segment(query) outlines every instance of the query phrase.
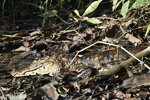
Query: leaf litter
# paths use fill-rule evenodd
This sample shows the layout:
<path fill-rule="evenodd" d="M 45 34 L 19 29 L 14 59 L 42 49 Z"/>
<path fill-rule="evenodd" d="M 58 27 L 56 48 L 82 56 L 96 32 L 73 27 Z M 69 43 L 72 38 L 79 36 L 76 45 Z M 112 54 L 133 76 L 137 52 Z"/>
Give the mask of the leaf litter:
<path fill-rule="evenodd" d="M 137 99 L 141 98 L 148 99 L 149 97 L 149 87 L 149 73 L 148 75 L 149 70 L 145 67 L 141 67 L 142 65 L 137 62 L 135 66 L 133 61 L 127 69 L 118 71 L 114 69 L 108 72 L 117 72 L 117 73 L 110 75 L 106 72 L 102 73 L 98 71 L 101 69 L 94 68 L 92 63 L 87 66 L 81 63 L 77 66 L 85 69 L 78 71 L 75 69 L 72 71 L 64 68 L 60 69 L 59 73 L 54 73 L 53 76 L 36 74 L 35 76 L 27 76 L 15 78 L 9 74 L 13 68 L 24 67 L 30 66 L 32 62 L 43 57 L 52 56 L 56 53 L 60 53 L 59 58 L 64 57 L 60 54 L 68 55 L 69 54 L 73 55 L 78 53 L 78 51 L 83 51 L 78 55 L 77 59 L 83 57 L 82 61 L 92 62 L 92 57 L 96 54 L 95 52 L 109 50 L 111 46 L 107 46 L 103 44 L 96 44 L 90 48 L 86 48 L 98 41 L 104 41 L 108 43 L 112 43 L 120 45 L 126 48 L 130 47 L 132 52 L 139 47 L 147 48 L 149 46 L 148 39 L 149 34 L 145 31 L 141 30 L 140 26 L 144 27 L 142 28 L 149 26 L 147 18 L 146 20 L 147 15 L 145 13 L 145 18 L 139 20 L 139 17 L 135 16 L 128 16 L 128 13 L 125 20 L 119 13 L 110 12 L 111 14 L 105 12 L 104 11 L 111 9 L 111 5 L 109 8 L 103 1 L 99 4 L 105 9 L 102 11 L 101 6 L 89 13 L 87 11 L 82 13 L 86 14 L 87 20 L 91 18 L 98 20 L 98 25 L 88 23 L 79 19 L 75 15 L 71 15 L 75 18 L 69 19 L 69 13 L 64 19 L 64 15 L 58 12 L 52 16 L 46 24 L 45 28 L 42 29 L 37 27 L 41 26 L 42 20 L 41 18 L 31 14 L 27 17 L 34 22 L 23 23 L 19 23 L 21 21 L 18 21 L 19 29 L 15 31 L 11 28 L 15 27 L 11 24 L 0 20 L 1 30 L 3 33 L 0 38 L 0 63 L 1 71 L 0 69 L 1 81 L 1 98 L 7 97 L 11 100 L 13 100 L 13 98 L 21 100 L 28 99 L 35 99 L 39 98 L 40 100 L 45 99 L 51 100 L 52 99 L 56 100 L 59 99 L 104 99 Z M 84 57 L 85 54 L 90 54 L 93 55 L 86 58 Z M 72 65 L 75 66 L 77 62 L 76 63 L 76 58 Z M 42 80 L 40 85 L 35 83 Z M 39 11 L 37 8 L 31 7 L 34 10 Z M 93 18 L 96 16 L 101 16 L 103 17 Z M 144 40 L 145 34 L 146 33 L 147 37 Z M 142 16 L 142 13 L 139 13 L 139 16 Z M 132 9 L 130 12 L 135 13 Z M 23 20 L 19 18 L 15 20 Z M 106 57 L 100 61 L 107 59 Z M 148 5 L 145 9 L 150 7 Z M 148 61 L 145 63 L 149 65 Z M 68 60 L 73 58 L 69 57 Z M 105 15 L 101 15 L 103 12 Z M 144 52 L 143 50 L 143 55 L 145 55 Z M 90 3 L 93 5 L 95 3 Z M 69 12 L 73 14 L 75 13 Z M 70 19 L 68 21 L 64 21 Z M 29 29 L 33 28 L 33 30 Z"/>

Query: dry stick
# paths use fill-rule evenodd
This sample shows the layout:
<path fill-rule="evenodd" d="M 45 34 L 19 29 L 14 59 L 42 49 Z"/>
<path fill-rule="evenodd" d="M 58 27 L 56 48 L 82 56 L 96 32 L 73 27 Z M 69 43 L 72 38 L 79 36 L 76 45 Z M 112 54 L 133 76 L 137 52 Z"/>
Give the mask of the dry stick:
<path fill-rule="evenodd" d="M 71 61 L 70 64 L 65 68 L 69 69 L 70 66 L 78 55 L 79 53 L 95 45 L 96 44 L 98 43 L 96 42 L 92 44 L 91 45 L 86 47 L 79 51 L 77 51 L 76 55 L 74 57 Z"/>
<path fill-rule="evenodd" d="M 126 52 L 131 56 L 137 60 L 142 64 L 144 63 L 139 59 L 133 55 L 131 53 L 121 46 L 110 43 L 107 43 L 102 41 L 98 41 L 84 48 L 79 51 L 78 50 L 76 54 L 70 63 L 66 68 L 69 69 L 70 65 L 71 65 L 79 53 L 95 45 L 96 44 L 100 43 L 105 44 L 111 46 L 111 45 L 117 47 L 119 47 Z M 146 64 L 143 65 L 150 70 L 150 67 Z"/>
<path fill-rule="evenodd" d="M 144 64 L 144 62 L 139 59 L 128 51 L 124 48 L 121 46 L 120 48 L 126 52 L 130 55 L 135 59 L 141 63 L 141 66 L 143 63 L 145 67 L 149 69 L 150 71 L 150 67 L 146 64 Z"/>
<path fill-rule="evenodd" d="M 72 24 L 72 22 L 67 22 L 61 18 L 61 17 L 56 14 L 57 13 L 52 12 L 54 15 L 64 23 L 67 24 Z"/>
<path fill-rule="evenodd" d="M 123 33 L 117 40 L 121 39 L 127 32 L 125 32 L 121 25 L 119 25 L 121 30 Z"/>
<path fill-rule="evenodd" d="M 7 100 L 6 97 L 3 92 L 1 86 L 0 89 L 2 95 L 4 99 L 5 100 Z"/>

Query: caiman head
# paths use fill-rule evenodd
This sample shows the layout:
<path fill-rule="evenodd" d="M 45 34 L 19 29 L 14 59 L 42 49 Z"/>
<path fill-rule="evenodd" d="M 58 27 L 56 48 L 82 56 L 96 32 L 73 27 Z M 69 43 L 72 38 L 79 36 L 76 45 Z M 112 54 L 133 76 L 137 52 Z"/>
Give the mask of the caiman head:
<path fill-rule="evenodd" d="M 29 66 L 22 68 L 17 68 L 19 69 L 14 68 L 11 72 L 11 75 L 15 77 L 18 77 L 27 76 L 41 74 L 41 75 L 48 74 L 52 76 L 54 73 L 59 72 L 61 66 L 61 62 L 59 60 L 57 56 L 59 55 L 55 54 L 49 57 L 50 56 L 47 56 L 37 60 L 34 60 Z"/>

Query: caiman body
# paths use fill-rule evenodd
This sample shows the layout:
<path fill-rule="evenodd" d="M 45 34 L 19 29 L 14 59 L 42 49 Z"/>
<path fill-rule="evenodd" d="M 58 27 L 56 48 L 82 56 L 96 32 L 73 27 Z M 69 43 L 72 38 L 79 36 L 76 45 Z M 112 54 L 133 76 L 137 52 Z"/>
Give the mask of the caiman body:
<path fill-rule="evenodd" d="M 78 55 L 78 56 L 74 61 L 69 68 L 69 71 L 79 71 L 79 72 L 83 70 L 88 67 L 92 67 L 97 69 L 101 72 L 102 71 L 107 71 L 107 69 L 111 68 L 115 65 L 123 61 L 128 59 L 129 57 L 129 55 L 125 52 L 121 50 L 118 51 L 117 49 L 113 48 L 114 49 L 109 49 L 109 50 L 92 53 L 83 55 Z M 19 69 L 14 68 L 11 72 L 11 75 L 15 77 L 17 77 L 33 75 L 42 74 L 40 75 L 48 74 L 53 75 L 55 73 L 61 72 L 60 71 L 61 68 L 65 68 L 70 63 L 74 56 L 73 54 L 59 54 L 57 53 L 51 56 L 46 56 L 39 59 L 34 60 L 29 66 L 22 68 L 17 68 Z M 131 53 L 135 52 L 133 51 L 133 49 Z"/>

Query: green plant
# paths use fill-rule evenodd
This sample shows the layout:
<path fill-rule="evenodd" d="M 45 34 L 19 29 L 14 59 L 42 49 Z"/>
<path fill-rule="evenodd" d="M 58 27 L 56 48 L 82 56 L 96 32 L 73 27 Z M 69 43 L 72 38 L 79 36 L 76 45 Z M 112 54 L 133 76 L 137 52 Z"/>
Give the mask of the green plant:
<path fill-rule="evenodd" d="M 58 4 L 60 8 L 60 10 L 62 10 L 63 4 L 61 3 L 65 0 L 57 0 Z"/>
<path fill-rule="evenodd" d="M 4 7 L 6 0 L 3 1 L 2 10 L 2 18 L 4 15 Z"/>
<path fill-rule="evenodd" d="M 148 0 L 127 0 L 125 3 L 125 0 L 118 0 L 120 1 L 116 0 L 111 0 L 113 1 L 113 5 L 112 9 L 113 11 L 122 3 L 123 4 L 121 9 L 121 13 L 124 18 L 126 17 L 126 12 L 127 14 L 128 10 L 139 8 L 143 6 L 149 5 L 150 3 L 150 1 Z"/>
<path fill-rule="evenodd" d="M 81 17 L 80 15 L 78 11 L 79 10 L 74 10 L 74 11 L 79 18 L 80 16 L 79 20 L 84 21 L 86 21 L 93 24 L 98 24 L 103 23 L 98 19 L 96 18 L 92 18 L 84 17 L 95 10 L 101 2 L 103 0 L 98 0 L 96 1 L 95 1 L 92 3 L 91 4 L 85 11 L 83 15 Z"/>
<path fill-rule="evenodd" d="M 142 59 L 141 57 L 142 62 L 144 62 L 144 58 L 145 59 L 149 60 L 148 59 L 147 57 L 143 57 L 143 51 L 142 53 Z M 141 64 L 143 65 L 144 63 Z"/>
<path fill-rule="evenodd" d="M 145 34 L 145 38 L 144 36 L 145 39 L 150 30 L 150 23 L 147 28 L 147 30 Z"/>
<path fill-rule="evenodd" d="M 20 5 L 22 1 L 18 1 L 14 2 L 13 0 L 8 0 L 8 2 L 9 2 L 11 6 L 10 5 L 11 9 L 10 12 L 11 10 L 12 14 L 14 23 L 15 26 L 15 15 L 14 14 L 16 10 L 17 10 Z M 3 1 L 2 10 L 2 17 L 4 17 L 4 12 L 6 0 Z M 14 4 L 15 4 L 15 5 L 14 6 Z"/>
<path fill-rule="evenodd" d="M 47 0 L 43 3 L 46 4 L 45 13 L 44 12 L 44 17 L 42 25 L 42 29 L 45 25 L 45 23 L 48 17 L 47 10 L 48 0 Z"/>

